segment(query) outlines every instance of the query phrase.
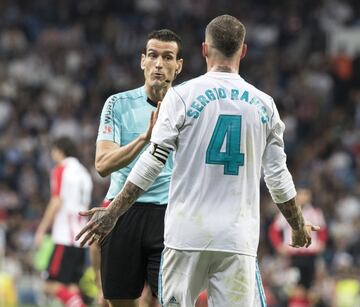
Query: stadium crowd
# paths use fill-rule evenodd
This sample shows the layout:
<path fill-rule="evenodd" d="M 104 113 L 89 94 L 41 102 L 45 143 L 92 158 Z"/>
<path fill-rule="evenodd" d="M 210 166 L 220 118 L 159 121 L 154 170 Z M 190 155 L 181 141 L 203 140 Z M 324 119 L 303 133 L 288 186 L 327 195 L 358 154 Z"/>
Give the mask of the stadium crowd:
<path fill-rule="evenodd" d="M 209 20 L 216 15 L 228 12 L 242 20 L 247 28 L 248 53 L 241 66 L 241 76 L 274 97 L 286 127 L 285 138 L 289 168 L 297 184 L 309 187 L 313 195 L 313 205 L 323 211 L 327 225 L 328 237 L 325 249 L 317 260 L 316 272 L 311 291 L 311 305 L 320 306 L 354 306 L 356 294 L 359 301 L 360 259 L 360 49 L 350 52 L 347 39 L 331 51 L 331 36 L 342 28 L 358 30 L 357 45 L 360 46 L 360 2 L 355 0 L 291 1 L 182 0 L 174 2 L 163 0 L 79 0 L 43 1 L 8 0 L 0 2 L 0 256 L 7 259 L 7 269 L 12 268 L 13 274 L 32 273 L 32 250 L 34 234 L 49 197 L 49 171 L 51 167 L 49 144 L 54 137 L 65 135 L 72 137 L 79 146 L 82 161 L 92 173 L 94 182 L 93 205 L 99 205 L 107 190 L 109 180 L 99 177 L 94 168 L 95 142 L 101 109 L 106 98 L 111 94 L 140 85 L 143 79 L 138 55 L 149 29 L 170 28 L 182 37 L 184 45 L 184 69 L 176 83 L 206 72 L 201 55 L 202 30 Z M 268 228 L 277 212 L 264 185 L 262 195 L 262 224 L 259 261 L 269 306 L 287 306 L 293 285 L 298 277 L 297 271 L 290 267 L 286 257 L 277 255 L 268 238 Z"/>

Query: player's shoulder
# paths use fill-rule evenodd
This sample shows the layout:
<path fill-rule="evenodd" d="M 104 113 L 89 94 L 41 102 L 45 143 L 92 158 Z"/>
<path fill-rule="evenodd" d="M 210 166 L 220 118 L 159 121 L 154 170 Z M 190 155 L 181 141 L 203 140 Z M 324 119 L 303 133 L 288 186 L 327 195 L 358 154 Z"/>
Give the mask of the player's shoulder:
<path fill-rule="evenodd" d="M 190 89 L 192 89 L 198 85 L 201 84 L 203 75 L 202 75 L 191 79 L 190 79 L 172 87 L 172 90 L 176 93 L 181 96 L 185 96 L 190 93 Z"/>
<path fill-rule="evenodd" d="M 61 164 L 57 164 L 54 166 L 53 167 L 51 170 L 53 172 L 58 172 L 64 168 L 64 165 L 60 163 Z"/>
<path fill-rule="evenodd" d="M 200 75 L 200 76 L 190 79 L 181 83 L 172 87 L 175 89 L 180 90 L 185 89 L 201 82 L 204 76 L 205 75 Z"/>
<path fill-rule="evenodd" d="M 107 104 L 123 103 L 140 99 L 143 99 L 145 96 L 145 94 L 142 86 L 137 88 L 128 90 L 116 93 L 108 97 L 106 101 Z"/>
<path fill-rule="evenodd" d="M 65 169 L 65 166 L 62 164 L 58 164 L 54 166 L 51 171 L 51 178 L 50 178 L 52 182 L 62 181 L 61 180 L 61 178 L 63 173 Z"/>

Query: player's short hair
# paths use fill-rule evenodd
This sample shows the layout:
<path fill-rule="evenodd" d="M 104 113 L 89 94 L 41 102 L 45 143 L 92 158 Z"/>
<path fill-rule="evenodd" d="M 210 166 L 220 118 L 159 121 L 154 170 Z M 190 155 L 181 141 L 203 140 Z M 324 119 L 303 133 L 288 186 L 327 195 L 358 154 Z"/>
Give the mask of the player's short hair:
<path fill-rule="evenodd" d="M 78 155 L 76 146 L 74 142 L 68 137 L 63 136 L 58 138 L 53 141 L 51 147 L 60 150 L 65 156 L 66 157 L 77 157 Z"/>
<path fill-rule="evenodd" d="M 149 40 L 154 39 L 165 42 L 176 42 L 178 49 L 176 56 L 176 59 L 181 59 L 182 57 L 182 41 L 180 37 L 174 32 L 168 29 L 162 29 L 158 30 L 155 30 L 149 33 L 147 37 L 143 53 L 146 54 L 147 50 L 147 45 L 149 41 Z"/>
<path fill-rule="evenodd" d="M 240 48 L 244 41 L 246 31 L 244 25 L 236 18 L 230 15 L 222 15 L 215 18 L 207 25 L 205 34 L 210 38 L 212 43 L 211 46 L 219 51 L 223 55 L 226 57 L 230 57 L 234 55 Z"/>

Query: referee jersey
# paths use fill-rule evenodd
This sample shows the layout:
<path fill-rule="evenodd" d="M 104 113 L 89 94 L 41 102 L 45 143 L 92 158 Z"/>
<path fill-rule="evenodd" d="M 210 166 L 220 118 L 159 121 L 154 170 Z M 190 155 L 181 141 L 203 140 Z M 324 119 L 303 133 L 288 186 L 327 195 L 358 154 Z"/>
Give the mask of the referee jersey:
<path fill-rule="evenodd" d="M 124 146 L 131 142 L 147 130 L 151 112 L 156 110 L 156 106 L 147 96 L 143 86 L 129 91 L 118 93 L 109 97 L 105 103 L 102 111 L 98 133 L 97 141 L 104 140 L 112 141 L 120 146 Z M 152 185 L 138 200 L 137 202 L 159 204 L 167 204 L 170 178 L 171 174 L 172 160 L 173 159 L 169 158 L 164 168 L 159 176 Z M 121 191 L 132 168 L 141 154 L 128 165 L 112 173 L 111 178 L 110 186 L 105 199 L 113 199 Z"/>

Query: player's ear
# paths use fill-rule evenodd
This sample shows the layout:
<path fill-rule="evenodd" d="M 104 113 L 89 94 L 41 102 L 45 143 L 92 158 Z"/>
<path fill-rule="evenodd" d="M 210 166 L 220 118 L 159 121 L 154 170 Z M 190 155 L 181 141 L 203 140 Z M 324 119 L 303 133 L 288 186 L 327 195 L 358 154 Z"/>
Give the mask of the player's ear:
<path fill-rule="evenodd" d="M 141 69 L 144 70 L 145 68 L 145 60 L 146 56 L 147 55 L 143 54 L 141 56 Z"/>
<path fill-rule="evenodd" d="M 245 57 L 247 50 L 247 44 L 244 43 L 242 47 L 242 50 L 240 59 L 243 59 Z"/>
<path fill-rule="evenodd" d="M 208 44 L 205 42 L 203 42 L 202 45 L 202 54 L 205 59 L 208 55 Z"/>
<path fill-rule="evenodd" d="M 175 71 L 176 76 L 177 75 L 180 74 L 181 70 L 182 72 L 183 63 L 183 59 L 178 59 L 177 62 L 177 67 Z"/>

